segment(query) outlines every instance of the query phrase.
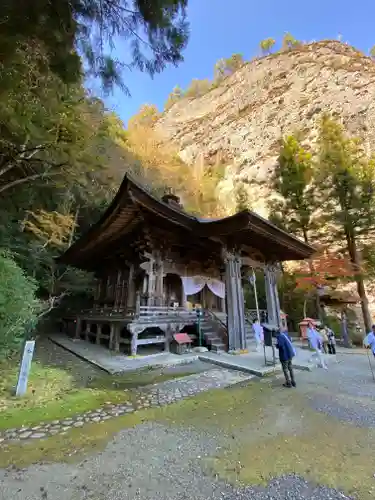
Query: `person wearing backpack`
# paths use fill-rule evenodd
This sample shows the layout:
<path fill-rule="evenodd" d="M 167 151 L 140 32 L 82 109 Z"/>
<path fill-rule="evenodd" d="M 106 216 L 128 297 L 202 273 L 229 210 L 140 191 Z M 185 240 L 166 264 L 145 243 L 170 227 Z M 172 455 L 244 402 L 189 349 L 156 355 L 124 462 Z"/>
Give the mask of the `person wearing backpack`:
<path fill-rule="evenodd" d="M 285 379 L 284 387 L 296 387 L 296 384 L 294 376 L 292 361 L 293 358 L 296 354 L 296 352 L 289 337 L 286 332 L 279 331 L 277 338 L 276 348 L 278 349 L 280 362 L 281 363 Z"/>

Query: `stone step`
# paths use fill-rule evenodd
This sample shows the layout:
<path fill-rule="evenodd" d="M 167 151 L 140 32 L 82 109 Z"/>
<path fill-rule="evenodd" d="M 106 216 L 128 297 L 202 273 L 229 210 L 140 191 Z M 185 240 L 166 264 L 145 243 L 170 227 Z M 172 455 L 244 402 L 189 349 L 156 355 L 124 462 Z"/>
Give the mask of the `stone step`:
<path fill-rule="evenodd" d="M 216 344 L 211 346 L 211 351 L 214 352 L 224 352 L 226 351 L 225 344 Z"/>
<path fill-rule="evenodd" d="M 211 321 L 206 321 L 203 319 L 200 324 L 201 331 L 209 347 L 212 352 L 226 352 L 226 347 L 221 337 L 219 336 L 217 331 Z"/>
<path fill-rule="evenodd" d="M 207 339 L 211 345 L 212 344 L 222 343 L 222 339 L 220 337 L 214 336 L 212 337 L 207 337 Z"/>

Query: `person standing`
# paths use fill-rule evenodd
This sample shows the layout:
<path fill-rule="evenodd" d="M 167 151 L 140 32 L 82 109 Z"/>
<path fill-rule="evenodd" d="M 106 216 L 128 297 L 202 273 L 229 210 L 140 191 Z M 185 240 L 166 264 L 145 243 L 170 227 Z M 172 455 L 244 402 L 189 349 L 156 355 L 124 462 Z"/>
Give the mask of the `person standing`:
<path fill-rule="evenodd" d="M 264 331 L 262 326 L 259 321 L 260 320 L 255 320 L 253 323 L 253 329 L 255 337 L 256 345 L 256 350 L 258 351 L 261 346 L 263 345 L 264 339 Z"/>
<path fill-rule="evenodd" d="M 322 339 L 317 331 L 314 327 L 312 323 L 309 323 L 307 331 L 307 337 L 309 341 L 310 347 L 315 351 L 310 360 L 311 362 L 314 355 L 316 356 L 318 363 L 322 368 L 327 369 L 327 366 L 323 358 L 322 352 L 321 350 L 323 342 Z"/>
<path fill-rule="evenodd" d="M 277 336 L 277 340 L 276 347 L 279 352 L 279 357 L 282 367 L 285 379 L 284 387 L 296 387 L 293 369 L 292 360 L 296 353 L 291 341 L 288 335 L 284 332 L 279 332 Z"/>
<path fill-rule="evenodd" d="M 327 331 L 324 325 L 322 325 L 319 329 L 319 335 L 321 336 L 322 340 L 322 347 L 324 354 L 327 354 L 328 350 L 328 338 Z"/>
<path fill-rule="evenodd" d="M 336 354 L 336 342 L 335 335 L 332 329 L 331 328 L 327 328 L 328 346 L 328 350 L 329 354 L 334 355 Z"/>
<path fill-rule="evenodd" d="M 374 356 L 375 358 L 375 325 L 372 325 L 372 329 L 371 332 L 368 333 L 363 342 L 364 346 L 367 348 L 371 349 L 372 353 Z"/>

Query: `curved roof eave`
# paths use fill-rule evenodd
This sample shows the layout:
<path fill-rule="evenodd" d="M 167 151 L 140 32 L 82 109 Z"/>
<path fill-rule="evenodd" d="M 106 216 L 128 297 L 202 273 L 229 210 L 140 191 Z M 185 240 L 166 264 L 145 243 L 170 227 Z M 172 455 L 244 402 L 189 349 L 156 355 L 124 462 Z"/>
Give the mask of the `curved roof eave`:
<path fill-rule="evenodd" d="M 111 226 L 123 207 L 130 202 L 140 206 L 159 217 L 163 217 L 173 223 L 193 232 L 197 232 L 200 236 L 208 238 L 219 235 L 224 236 L 230 236 L 237 232 L 249 230 L 265 237 L 273 237 L 282 246 L 289 248 L 302 258 L 310 257 L 315 252 L 314 248 L 282 230 L 256 213 L 246 210 L 224 218 L 216 219 L 202 219 L 186 213 L 158 199 L 128 174 L 126 174 L 112 202 L 97 222 L 62 255 L 57 260 L 61 262 L 68 262 L 78 251 L 84 251 L 87 245 Z"/>
<path fill-rule="evenodd" d="M 290 247 L 299 253 L 303 258 L 307 258 L 311 256 L 316 252 L 315 248 L 296 237 L 279 228 L 269 221 L 257 214 L 248 210 L 245 210 L 221 219 L 204 220 L 204 229 L 209 236 L 210 229 L 219 231 L 221 235 L 231 235 L 235 231 L 242 231 L 251 230 L 264 236 L 272 236 L 277 240 L 279 244 Z"/>

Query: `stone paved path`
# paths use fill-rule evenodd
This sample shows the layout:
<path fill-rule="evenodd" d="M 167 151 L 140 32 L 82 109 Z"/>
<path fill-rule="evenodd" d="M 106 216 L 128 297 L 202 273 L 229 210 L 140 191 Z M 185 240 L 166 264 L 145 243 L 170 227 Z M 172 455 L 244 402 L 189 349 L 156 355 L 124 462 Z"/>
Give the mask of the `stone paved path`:
<path fill-rule="evenodd" d="M 212 369 L 207 371 L 181 378 L 143 387 L 132 392 L 135 396 L 134 403 L 129 402 L 122 404 L 108 404 L 101 408 L 68 418 L 40 424 L 32 427 L 24 427 L 16 429 L 9 429 L 0 433 L 0 443 L 24 441 L 34 439 L 41 439 L 58 434 L 66 434 L 69 429 L 82 427 L 87 423 L 97 423 L 144 408 L 161 406 L 172 403 L 208 390 L 226 387 L 252 379 L 255 376 L 232 370 L 224 369 Z"/>

